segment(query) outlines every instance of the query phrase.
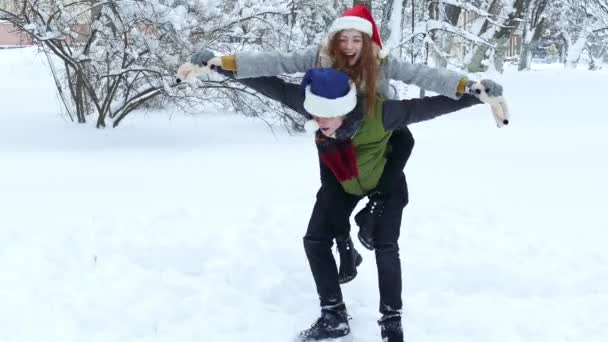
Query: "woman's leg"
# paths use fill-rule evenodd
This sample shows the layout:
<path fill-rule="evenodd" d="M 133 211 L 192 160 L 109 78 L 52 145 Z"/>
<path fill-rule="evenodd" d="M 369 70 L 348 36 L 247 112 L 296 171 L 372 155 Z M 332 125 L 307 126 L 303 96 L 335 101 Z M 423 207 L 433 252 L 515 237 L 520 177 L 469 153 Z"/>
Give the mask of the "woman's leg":
<path fill-rule="evenodd" d="M 374 231 L 378 217 L 382 215 L 384 194 L 390 193 L 394 188 L 398 187 L 405 166 L 412 152 L 415 142 L 413 136 L 407 127 L 401 130 L 394 131 L 389 139 L 385 167 L 377 187 L 369 198 L 367 205 L 355 215 L 355 221 L 359 227 L 358 237 L 362 245 L 369 250 L 374 250 L 373 241 Z"/>

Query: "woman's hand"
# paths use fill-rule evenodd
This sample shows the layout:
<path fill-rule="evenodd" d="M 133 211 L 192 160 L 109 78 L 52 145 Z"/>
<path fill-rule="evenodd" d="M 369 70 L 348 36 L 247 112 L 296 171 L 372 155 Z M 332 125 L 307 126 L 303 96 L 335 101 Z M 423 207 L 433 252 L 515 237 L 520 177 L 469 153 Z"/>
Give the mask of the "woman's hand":
<path fill-rule="evenodd" d="M 502 127 L 509 124 L 509 119 L 510 117 L 506 101 L 503 96 L 503 87 L 499 84 L 492 80 L 486 79 L 477 82 L 470 82 L 468 87 L 469 89 L 469 93 L 477 97 L 481 101 L 491 106 L 492 112 L 495 120 L 498 127 Z"/>

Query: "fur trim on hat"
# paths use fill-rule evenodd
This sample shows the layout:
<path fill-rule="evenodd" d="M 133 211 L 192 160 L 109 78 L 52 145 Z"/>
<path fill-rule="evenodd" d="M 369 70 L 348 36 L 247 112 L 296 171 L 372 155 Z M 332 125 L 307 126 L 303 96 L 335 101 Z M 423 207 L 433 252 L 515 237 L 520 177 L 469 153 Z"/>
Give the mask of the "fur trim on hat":
<path fill-rule="evenodd" d="M 330 99 L 311 93 L 310 85 L 306 86 L 305 100 L 303 105 L 305 110 L 310 114 L 319 117 L 329 118 L 334 117 L 343 116 L 351 112 L 356 107 L 357 101 L 357 92 L 355 82 L 351 82 L 349 91 L 345 96 L 334 99 Z"/>
<path fill-rule="evenodd" d="M 348 30 L 350 29 L 359 31 L 367 34 L 371 37 L 373 34 L 373 27 L 370 21 L 360 17 L 354 16 L 344 16 L 336 19 L 332 24 L 329 30 L 329 35 L 331 36 L 337 32 L 343 30 Z"/>
<path fill-rule="evenodd" d="M 333 67 L 334 61 L 330 55 L 329 50 L 329 46 L 330 38 L 326 38 L 325 40 L 321 42 L 319 51 L 318 60 L 318 67 Z M 378 59 L 379 64 L 383 58 L 384 60 L 388 55 L 390 51 L 387 47 L 381 49 L 376 43 L 372 42 L 372 47 Z"/>

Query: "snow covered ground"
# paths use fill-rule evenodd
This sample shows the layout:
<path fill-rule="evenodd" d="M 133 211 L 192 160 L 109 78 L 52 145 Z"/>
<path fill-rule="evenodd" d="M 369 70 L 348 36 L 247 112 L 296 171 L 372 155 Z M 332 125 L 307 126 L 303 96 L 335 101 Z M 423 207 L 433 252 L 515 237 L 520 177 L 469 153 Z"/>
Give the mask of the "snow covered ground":
<path fill-rule="evenodd" d="M 226 112 L 201 115 L 138 114 L 125 120 L 119 129 L 98 130 L 69 123 L 57 113 L 57 99 L 43 60 L 28 49 L 0 50 L 0 341 L 5 342 L 259 341 L 285 342 L 313 322 L 318 313 L 316 294 L 301 243 L 318 185 L 317 153 L 309 136 L 289 136 L 279 129 L 274 136 L 264 123 Z M 504 84 L 512 113 L 512 126 L 497 130 L 487 108 L 481 106 L 411 127 L 418 142 L 406 170 L 411 197 L 402 228 L 406 340 L 420 342 L 608 341 L 608 219 L 606 213 L 608 190 L 608 111 L 604 106 L 608 73 L 546 68 L 521 73 L 510 71 L 497 78 Z M 378 298 L 373 254 L 365 252 L 358 279 L 344 287 L 355 341 L 380 341 L 377 319 Z"/>

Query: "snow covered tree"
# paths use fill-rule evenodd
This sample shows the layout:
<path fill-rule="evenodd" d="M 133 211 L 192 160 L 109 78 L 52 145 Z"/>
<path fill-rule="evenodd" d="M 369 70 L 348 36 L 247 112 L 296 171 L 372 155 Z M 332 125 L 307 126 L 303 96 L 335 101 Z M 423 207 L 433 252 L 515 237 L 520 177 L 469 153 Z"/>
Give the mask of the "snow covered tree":
<path fill-rule="evenodd" d="M 565 63 L 567 68 L 576 68 L 582 55 L 585 50 L 601 48 L 603 44 L 598 44 L 608 29 L 608 3 L 604 0 L 557 0 L 559 3 L 558 19 L 555 23 L 563 40 L 566 53 Z M 588 46 L 589 41 L 595 42 L 596 48 Z"/>
<path fill-rule="evenodd" d="M 373 7 L 372 4 L 372 0 L 353 0 L 353 4 L 352 5 L 353 7 L 358 5 L 362 5 L 366 6 L 371 9 Z"/>
<path fill-rule="evenodd" d="M 570 67 L 576 66 L 582 55 L 595 67 L 607 56 L 606 37 L 608 33 L 608 0 L 315 0 L 3 0 L 10 5 L 0 8 L 0 17 L 27 32 L 47 57 L 65 112 L 76 122 L 95 121 L 98 127 L 115 126 L 136 109 L 155 103 L 170 103 L 186 108 L 203 101 L 258 116 L 279 110 L 279 119 L 298 129 L 301 123 L 299 117 L 288 110 L 277 109 L 276 104 L 262 99 L 238 84 L 219 78 L 206 78 L 190 87 L 174 84 L 175 69 L 200 48 L 209 48 L 220 54 L 230 54 L 242 50 L 269 50 L 290 51 L 303 48 L 319 42 L 326 36 L 327 28 L 344 9 L 359 4 L 370 6 L 378 23 L 385 46 L 395 56 L 439 67 L 453 66 L 479 72 L 491 66 L 502 71 L 507 43 L 520 29 L 523 35 L 523 46 L 520 56 L 520 69 L 527 69 L 532 55 L 543 49 L 552 56 L 561 55 Z"/>
<path fill-rule="evenodd" d="M 29 34 L 47 57 L 64 109 L 72 120 L 82 123 L 87 121 L 93 116 L 98 127 L 105 127 L 109 118 L 115 127 L 131 112 L 156 97 L 184 105 L 198 98 L 206 98 L 204 93 L 192 94 L 176 89 L 174 82 L 174 71 L 198 48 L 209 47 L 221 52 L 229 52 L 243 48 L 276 46 L 284 32 L 280 29 L 272 30 L 289 10 L 278 0 L 224 0 L 158 0 L 152 1 L 130 0 L 25 0 L 15 9 L 1 10 L 2 16 Z M 198 85 L 201 90 L 233 89 L 238 95 L 221 97 L 215 91 L 210 99 L 230 98 L 232 103 L 239 103 L 241 91 L 228 83 L 210 80 Z"/>
<path fill-rule="evenodd" d="M 494 64 L 493 66 L 497 71 L 502 71 L 504 63 L 506 44 L 510 38 L 519 28 L 519 24 L 523 21 L 524 11 L 532 0 L 492 0 L 488 5 L 486 18 L 481 27 L 479 34 L 481 37 L 487 39 L 493 47 L 486 45 L 478 45 L 470 52 L 467 64 L 467 69 L 473 72 L 485 70 L 484 60 L 490 56 Z"/>
<path fill-rule="evenodd" d="M 539 42 L 546 28 L 546 18 L 545 11 L 550 4 L 550 0 L 531 0 L 524 9 L 525 17 L 522 29 L 523 34 L 522 37 L 522 46 L 518 70 L 522 70 L 529 69 L 533 50 Z"/>
<path fill-rule="evenodd" d="M 116 119 L 115 124 L 144 102 L 167 91 L 169 84 L 166 77 L 177 61 L 171 53 L 175 50 L 169 42 L 173 41 L 168 19 L 183 15 L 185 7 L 170 8 L 157 2 L 153 6 L 143 1 L 101 1 L 93 0 L 71 1 L 49 0 L 25 0 L 19 11 L 2 13 L 15 25 L 28 33 L 46 56 L 65 110 L 71 119 L 83 124 L 91 114 L 96 113 L 97 127 L 105 127 L 107 117 Z"/>

